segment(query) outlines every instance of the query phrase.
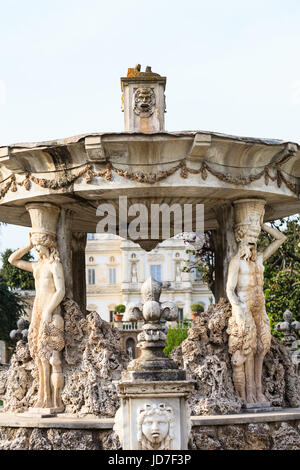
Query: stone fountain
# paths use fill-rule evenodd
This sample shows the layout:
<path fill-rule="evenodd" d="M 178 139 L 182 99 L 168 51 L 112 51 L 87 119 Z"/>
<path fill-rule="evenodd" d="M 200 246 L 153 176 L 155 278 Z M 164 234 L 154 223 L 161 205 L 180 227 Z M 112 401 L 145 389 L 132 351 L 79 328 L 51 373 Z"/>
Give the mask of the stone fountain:
<path fill-rule="evenodd" d="M 142 353 L 140 358 L 129 363 L 119 350 L 117 333 L 104 323 L 95 312 L 87 314 L 85 307 L 85 256 L 86 234 L 96 232 L 100 219 L 98 206 L 109 204 L 115 211 L 115 233 L 131 240 L 130 218 L 125 216 L 128 207 L 119 204 L 119 197 L 125 198 L 128 204 L 144 203 L 150 210 L 151 205 L 175 204 L 182 209 L 188 204 L 204 204 L 204 230 L 213 230 L 215 235 L 216 301 L 227 297 L 230 303 L 226 311 L 226 322 L 221 320 L 222 338 L 218 340 L 230 353 L 229 382 L 233 381 L 238 401 L 255 406 L 265 402 L 261 381 L 262 368 L 270 351 L 271 340 L 262 291 L 263 279 L 263 263 L 285 240 L 277 231 L 270 231 L 266 222 L 300 212 L 300 147 L 296 143 L 277 140 L 233 136 L 199 130 L 167 132 L 164 124 L 166 78 L 154 72 L 148 66 L 144 72 L 136 65 L 121 81 L 125 131 L 86 134 L 64 139 L 37 143 L 22 143 L 0 147 L 0 221 L 33 228 L 26 246 L 13 254 L 10 261 L 20 268 L 32 271 L 35 277 L 37 295 L 34 306 L 34 319 L 29 330 L 29 346 L 19 342 L 10 369 L 0 381 L 0 394 L 4 394 L 9 413 L 38 409 L 31 434 L 27 428 L 30 418 L 23 415 L 20 419 L 2 412 L 0 429 L 9 428 L 9 424 L 26 428 L 23 441 L 24 448 L 35 448 L 34 438 L 41 426 L 48 426 L 49 432 L 44 438 L 52 449 L 56 446 L 51 426 L 42 416 L 63 416 L 62 411 L 73 414 L 77 426 L 81 426 L 79 415 L 94 413 L 97 417 L 92 426 L 98 426 L 100 418 L 112 417 L 119 407 L 116 429 L 125 449 L 186 449 L 189 431 L 189 418 L 186 401 L 193 390 L 193 382 L 186 380 L 185 372 L 163 354 L 166 330 L 164 324 L 177 315 L 175 305 L 159 303 L 160 286 L 150 278 L 143 287 L 143 315 L 146 323 L 138 340 Z M 152 239 L 144 230 L 136 241 L 148 252 L 167 237 L 160 231 Z M 207 332 L 213 331 L 213 320 L 191 332 L 191 342 L 199 334 L 199 341 L 212 350 Z M 262 229 L 272 235 L 273 241 L 263 254 L 256 251 L 257 237 Z M 22 261 L 22 256 L 34 247 L 39 255 L 39 261 L 33 264 Z M 116 439 L 109 441 L 106 435 L 101 442 L 102 448 L 115 446 Z M 176 234 L 176 222 L 170 221 L 170 237 Z M 214 380 L 207 367 L 207 384 Z M 118 397 L 111 381 L 117 381 Z M 73 427 L 64 420 L 63 427 Z M 163 223 L 157 218 L 160 229 Z"/>

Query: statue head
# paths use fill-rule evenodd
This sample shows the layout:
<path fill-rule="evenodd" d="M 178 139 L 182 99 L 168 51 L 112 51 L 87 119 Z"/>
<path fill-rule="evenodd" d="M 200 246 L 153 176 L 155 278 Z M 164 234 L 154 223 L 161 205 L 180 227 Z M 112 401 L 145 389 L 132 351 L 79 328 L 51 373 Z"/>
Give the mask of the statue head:
<path fill-rule="evenodd" d="M 155 98 L 155 94 L 152 88 L 139 88 L 135 91 L 134 98 L 134 110 L 135 114 L 141 117 L 149 117 L 153 114 L 156 101 Z"/>
<path fill-rule="evenodd" d="M 41 258 L 49 258 L 50 262 L 60 261 L 59 254 L 57 247 L 56 236 L 57 225 L 60 212 L 60 208 L 54 204 L 48 203 L 30 203 L 26 205 L 26 210 L 29 212 L 32 226 L 32 232 L 30 235 L 31 242 Z"/>
<path fill-rule="evenodd" d="M 265 201 L 257 199 L 246 199 L 242 200 L 234 201 L 235 211 L 235 219 L 236 223 L 234 231 L 236 240 L 239 244 L 239 251 L 240 257 L 247 260 L 251 259 L 255 262 L 256 258 L 256 251 L 258 238 L 260 234 L 265 212 Z"/>
<path fill-rule="evenodd" d="M 30 235 L 31 243 L 38 253 L 41 259 L 48 258 L 50 262 L 56 261 L 60 262 L 60 258 L 56 240 L 56 235 L 52 233 L 38 232 L 31 232 Z"/>
<path fill-rule="evenodd" d="M 138 439 L 141 449 L 152 449 L 156 450 L 161 449 L 172 450 L 172 442 L 174 438 L 173 430 L 174 416 L 172 408 L 167 406 L 164 404 L 145 404 L 144 407 L 139 409 L 138 420 Z"/>

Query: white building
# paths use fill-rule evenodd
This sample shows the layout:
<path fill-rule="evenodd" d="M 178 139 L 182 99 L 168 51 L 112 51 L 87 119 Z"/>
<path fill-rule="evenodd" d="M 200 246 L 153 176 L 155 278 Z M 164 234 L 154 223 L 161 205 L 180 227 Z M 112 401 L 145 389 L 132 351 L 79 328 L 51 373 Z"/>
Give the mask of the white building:
<path fill-rule="evenodd" d="M 176 303 L 179 309 L 180 318 L 189 318 L 191 303 L 200 302 L 206 310 L 213 299 L 212 293 L 195 273 L 186 273 L 181 271 L 188 257 L 183 240 L 173 238 L 162 243 L 155 249 L 148 253 L 143 250 L 137 245 L 130 241 L 124 240 L 114 235 L 106 234 L 89 234 L 86 251 L 87 295 L 87 309 L 97 311 L 104 320 L 113 322 L 113 312 L 116 305 L 121 304 L 126 305 L 130 302 L 141 302 L 140 292 L 143 282 L 151 275 L 163 285 L 161 301 L 172 301 Z"/>

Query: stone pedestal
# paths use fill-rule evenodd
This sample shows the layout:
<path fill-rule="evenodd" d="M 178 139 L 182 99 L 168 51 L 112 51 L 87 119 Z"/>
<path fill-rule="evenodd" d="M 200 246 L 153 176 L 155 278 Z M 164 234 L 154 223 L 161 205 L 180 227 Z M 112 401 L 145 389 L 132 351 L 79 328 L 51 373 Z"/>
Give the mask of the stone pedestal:
<path fill-rule="evenodd" d="M 116 415 L 114 431 L 119 435 L 123 450 L 187 450 L 189 436 L 191 429 L 191 423 L 188 406 L 186 400 L 192 390 L 194 385 L 192 381 L 152 381 L 148 382 L 142 381 L 136 381 L 132 382 L 119 382 L 117 385 L 117 390 L 121 400 L 121 406 Z"/>
<path fill-rule="evenodd" d="M 142 285 L 143 304 L 131 305 L 130 309 L 125 313 L 127 321 L 137 321 L 142 313 L 145 323 L 138 337 L 138 346 L 141 350 L 141 355 L 136 359 L 131 361 L 126 371 L 123 371 L 121 381 L 116 384 L 118 393 L 121 399 L 121 406 L 116 415 L 114 431 L 118 434 L 124 450 L 187 450 L 191 425 L 188 406 L 186 401 L 193 389 L 193 381 L 186 381 L 186 371 L 178 369 L 178 364 L 163 353 L 167 331 L 166 322 L 176 321 L 178 317 L 178 310 L 176 305 L 171 302 L 160 303 L 161 285 L 151 277 Z"/>

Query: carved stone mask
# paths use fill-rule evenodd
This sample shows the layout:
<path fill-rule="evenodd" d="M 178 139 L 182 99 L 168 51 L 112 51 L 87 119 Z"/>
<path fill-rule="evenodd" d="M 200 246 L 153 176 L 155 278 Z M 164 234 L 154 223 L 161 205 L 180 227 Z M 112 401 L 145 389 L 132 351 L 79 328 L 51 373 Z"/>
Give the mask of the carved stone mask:
<path fill-rule="evenodd" d="M 154 444 L 157 444 L 163 441 L 167 436 L 169 432 L 169 421 L 167 416 L 158 414 L 159 413 L 153 413 L 152 415 L 146 416 L 142 425 L 142 432 L 148 440 Z"/>
<path fill-rule="evenodd" d="M 155 405 L 146 404 L 139 412 L 138 425 L 140 426 L 138 434 L 139 441 L 144 444 L 143 448 L 149 448 L 146 442 L 150 443 L 153 449 L 164 448 L 160 446 L 167 441 L 170 446 L 165 448 L 172 448 L 171 443 L 174 437 L 173 434 L 173 427 L 174 417 L 172 408 L 168 407 L 163 404 Z"/>
<path fill-rule="evenodd" d="M 154 110 L 155 103 L 156 103 L 154 90 L 150 88 L 139 88 L 135 91 L 134 98 L 134 110 L 135 114 L 141 117 L 149 117 L 153 114 Z"/>

